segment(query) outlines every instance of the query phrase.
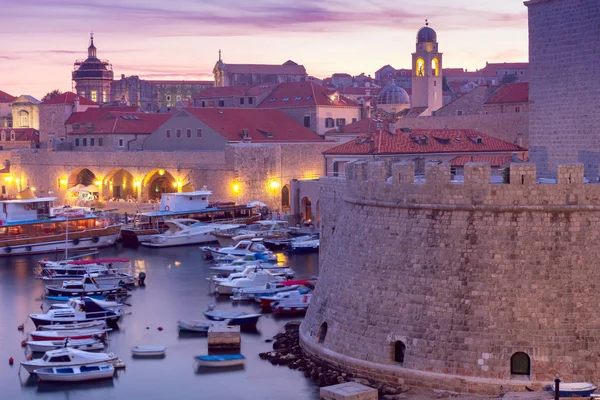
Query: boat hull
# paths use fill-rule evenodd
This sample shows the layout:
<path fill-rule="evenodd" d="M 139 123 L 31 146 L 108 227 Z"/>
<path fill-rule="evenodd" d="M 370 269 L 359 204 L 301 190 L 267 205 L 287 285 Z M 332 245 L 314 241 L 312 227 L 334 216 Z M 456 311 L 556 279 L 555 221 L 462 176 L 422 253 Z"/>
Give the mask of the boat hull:
<path fill-rule="evenodd" d="M 115 357 L 105 359 L 86 362 L 78 362 L 75 364 L 64 363 L 62 364 L 58 363 L 54 363 L 51 366 L 47 365 L 41 365 L 36 363 L 30 362 L 21 362 L 21 364 L 25 370 L 31 374 L 37 369 L 50 368 L 50 367 L 59 368 L 78 366 L 100 365 L 109 363 L 113 363 L 118 359 Z"/>
<path fill-rule="evenodd" d="M 52 287 L 50 287 L 51 285 L 46 286 L 47 294 L 51 296 L 70 297 L 80 297 L 81 295 L 90 296 L 105 296 L 108 294 L 117 294 L 123 291 L 123 287 L 114 287 L 113 285 L 109 285 L 105 288 L 100 287 L 100 289 L 92 290 L 67 289 Z"/>
<path fill-rule="evenodd" d="M 591 397 L 589 396 L 597 390 L 597 386 L 591 383 L 561 383 L 559 387 L 559 397 Z M 552 387 L 555 392 L 555 386 L 553 383 Z"/>
<path fill-rule="evenodd" d="M 162 346 L 136 346 L 132 348 L 132 356 L 137 357 L 164 357 L 166 354 L 166 347 Z"/>
<path fill-rule="evenodd" d="M 76 317 L 69 318 L 65 318 L 59 321 L 55 319 L 51 320 L 43 318 L 43 314 L 38 316 L 30 315 L 30 318 L 33 322 L 36 328 L 40 326 L 46 325 L 63 324 L 70 324 L 87 322 L 94 321 L 99 321 L 105 320 L 107 325 L 115 327 L 120 319 L 121 315 L 117 315 L 108 317 L 80 318 Z"/>
<path fill-rule="evenodd" d="M 110 379 L 114 378 L 114 367 L 110 364 L 110 368 L 93 371 L 78 372 L 70 373 L 61 373 L 62 368 L 42 368 L 34 371 L 41 381 L 50 382 L 81 382 L 97 380 Z M 67 367 L 67 369 L 74 369 L 71 367 Z"/>
<path fill-rule="evenodd" d="M 27 345 L 32 352 L 45 352 L 51 350 L 56 350 L 65 347 L 65 340 L 59 340 L 57 341 L 28 341 Z M 105 344 L 97 340 L 89 339 L 84 339 L 79 341 L 74 340 L 69 342 L 67 345 L 67 347 L 85 351 L 97 351 L 105 349 Z"/>
<path fill-rule="evenodd" d="M 203 360 L 196 358 L 196 363 L 198 367 L 213 368 L 223 368 L 240 366 L 244 365 L 245 359 L 220 360 L 213 361 L 207 360 Z"/>
<path fill-rule="evenodd" d="M 170 237 L 161 236 L 157 237 L 153 237 L 147 241 L 141 242 L 141 245 L 149 247 L 170 247 L 192 245 L 205 244 L 217 241 L 216 240 L 215 236 L 210 233 L 199 234 L 190 236 Z"/>

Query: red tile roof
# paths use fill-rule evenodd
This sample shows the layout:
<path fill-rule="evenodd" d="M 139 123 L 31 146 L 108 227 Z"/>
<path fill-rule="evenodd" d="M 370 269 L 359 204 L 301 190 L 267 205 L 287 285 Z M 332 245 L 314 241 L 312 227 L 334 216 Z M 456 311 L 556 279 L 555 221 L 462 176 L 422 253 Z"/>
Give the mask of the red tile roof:
<path fill-rule="evenodd" d="M 11 103 L 14 99 L 15 101 L 16 97 L 9 94 L 0 90 L 0 103 Z"/>
<path fill-rule="evenodd" d="M 388 64 L 389 65 L 385 65 L 376 71 L 376 73 L 378 73 L 383 70 L 387 68 L 393 68 L 392 66 Z"/>
<path fill-rule="evenodd" d="M 328 155 L 365 155 L 388 154 L 416 154 L 439 153 L 458 153 L 513 152 L 526 150 L 520 147 L 476 131 L 467 129 L 461 130 L 424 130 L 417 129 L 404 132 L 397 128 L 395 135 L 390 134 L 388 130 L 384 129 L 380 132 L 375 132 L 371 135 L 359 137 L 355 139 L 328 150 L 322 153 Z M 477 143 L 480 137 L 482 143 Z"/>
<path fill-rule="evenodd" d="M 270 91 L 277 87 L 278 84 L 270 83 L 272 84 L 247 85 L 220 87 L 212 87 L 204 90 L 196 95 L 195 99 L 219 98 L 230 97 L 255 96 L 265 92 Z"/>
<path fill-rule="evenodd" d="M 509 155 L 505 156 L 489 156 L 471 155 L 466 156 L 459 156 L 451 160 L 451 166 L 456 167 L 464 167 L 466 163 L 472 162 L 485 163 L 489 163 L 493 167 L 500 167 L 511 162 L 512 162 L 512 156 Z"/>
<path fill-rule="evenodd" d="M 295 64 L 288 64 L 286 61 L 286 64 L 280 65 L 252 64 L 223 64 L 224 70 L 229 73 L 246 74 L 259 74 L 282 75 L 306 75 L 306 71 L 304 66 Z"/>
<path fill-rule="evenodd" d="M 516 83 L 504 84 L 493 93 L 484 104 L 495 104 L 518 103 L 529 103 L 529 85 L 526 81 L 525 83 Z"/>
<path fill-rule="evenodd" d="M 73 105 L 77 94 L 70 92 L 66 92 L 59 95 L 53 97 L 41 103 L 45 105 L 52 104 L 69 104 Z M 100 106 L 99 104 L 90 100 L 83 96 L 79 96 L 79 101 L 80 105 Z"/>
<path fill-rule="evenodd" d="M 39 131 L 33 128 L 0 128 L 0 134 L 4 133 L 7 141 L 11 141 L 10 135 L 13 131 L 15 134 L 15 141 L 21 141 L 34 142 L 39 143 Z M 2 141 L 0 141 L 1 146 Z"/>
<path fill-rule="evenodd" d="M 243 141 L 242 132 L 246 128 L 252 143 L 304 142 L 323 142 L 322 138 L 287 115 L 280 110 L 261 109 L 213 108 L 189 108 L 181 110 L 194 116 L 230 141 Z"/>
<path fill-rule="evenodd" d="M 108 113 L 113 111 L 118 112 L 138 112 L 139 108 L 136 106 L 128 106 L 124 107 L 111 107 L 89 108 L 85 110 L 87 111 L 72 113 L 65 123 L 66 125 L 77 124 L 95 123 Z"/>
<path fill-rule="evenodd" d="M 335 93 L 336 91 L 311 82 L 299 82 L 295 83 L 281 83 L 257 108 L 276 108 L 274 109 L 297 107 L 331 106 L 350 107 L 360 107 L 357 103 L 341 95 L 337 101 L 332 100 L 331 95 Z"/>
<path fill-rule="evenodd" d="M 113 111 L 106 114 L 99 120 L 91 125 L 91 129 L 86 125 L 72 131 L 68 135 L 93 134 L 145 134 L 149 135 L 155 131 L 163 124 L 173 116 L 173 114 L 143 113 L 139 112 L 133 113 L 117 112 Z"/>

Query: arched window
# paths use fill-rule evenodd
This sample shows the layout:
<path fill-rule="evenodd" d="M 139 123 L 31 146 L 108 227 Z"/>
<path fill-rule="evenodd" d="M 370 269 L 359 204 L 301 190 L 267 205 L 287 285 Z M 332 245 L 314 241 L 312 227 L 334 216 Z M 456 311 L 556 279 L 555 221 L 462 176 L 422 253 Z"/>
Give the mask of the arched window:
<path fill-rule="evenodd" d="M 5 131 L 1 131 L 0 136 L 1 141 L 6 141 L 6 133 Z"/>
<path fill-rule="evenodd" d="M 432 67 L 431 65 L 432 71 L 432 75 L 436 77 L 439 76 L 439 61 L 437 58 L 433 58 L 432 61 Z"/>
<path fill-rule="evenodd" d="M 282 197 L 282 207 L 284 210 L 289 209 L 290 205 L 290 195 L 289 186 L 285 184 L 282 188 L 281 199 Z"/>
<path fill-rule="evenodd" d="M 511 375 L 530 376 L 531 366 L 531 362 L 530 357 L 526 353 L 522 352 L 516 352 L 511 358 Z"/>
<path fill-rule="evenodd" d="M 394 347 L 394 361 L 400 364 L 403 364 L 404 362 L 406 349 L 406 345 L 401 341 L 397 341 L 393 343 Z"/>
<path fill-rule="evenodd" d="M 325 340 L 327 332 L 327 329 L 328 327 L 326 322 L 323 322 L 320 327 L 318 333 L 318 342 L 319 344 L 323 344 Z"/>
<path fill-rule="evenodd" d="M 425 76 L 425 62 L 422 58 L 418 58 L 416 61 L 415 68 L 415 75 L 418 76 Z"/>
<path fill-rule="evenodd" d="M 15 132 L 14 130 L 11 130 L 10 136 L 10 140 L 13 141 L 15 141 L 16 137 Z"/>

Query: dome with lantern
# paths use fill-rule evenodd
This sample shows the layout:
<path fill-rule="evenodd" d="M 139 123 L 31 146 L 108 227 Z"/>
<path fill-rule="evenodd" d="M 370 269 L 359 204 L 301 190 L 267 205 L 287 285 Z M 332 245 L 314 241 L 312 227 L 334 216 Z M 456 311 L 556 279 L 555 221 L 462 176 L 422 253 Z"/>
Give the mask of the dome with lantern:
<path fill-rule="evenodd" d="M 377 109 L 385 111 L 389 113 L 396 113 L 410 107 L 410 98 L 407 92 L 402 88 L 392 83 L 384 88 L 380 93 L 377 98 Z"/>

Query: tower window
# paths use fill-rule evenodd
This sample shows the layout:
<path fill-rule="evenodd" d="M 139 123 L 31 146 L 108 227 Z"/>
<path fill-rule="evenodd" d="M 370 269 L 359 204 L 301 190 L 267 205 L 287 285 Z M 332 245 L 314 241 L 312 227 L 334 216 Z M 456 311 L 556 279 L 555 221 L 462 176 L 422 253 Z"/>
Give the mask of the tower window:
<path fill-rule="evenodd" d="M 104 103 L 108 102 L 108 98 L 107 93 L 106 91 L 103 91 L 102 96 L 102 102 Z"/>
<path fill-rule="evenodd" d="M 422 58 L 418 58 L 415 65 L 415 75 L 418 76 L 425 76 L 425 62 Z"/>
<path fill-rule="evenodd" d="M 530 376 L 531 368 L 531 362 L 530 358 L 526 353 L 522 352 L 516 352 L 511 358 L 510 364 L 511 374 L 512 375 Z"/>
<path fill-rule="evenodd" d="M 439 61 L 437 58 L 433 58 L 431 67 L 432 69 L 432 75 L 436 77 L 439 76 Z"/>
<path fill-rule="evenodd" d="M 401 341 L 397 341 L 395 342 L 394 343 L 394 361 L 400 364 L 403 364 L 404 362 L 406 349 L 406 345 Z"/>
<path fill-rule="evenodd" d="M 97 92 L 96 90 L 92 90 L 91 93 L 91 99 L 92 101 L 97 102 Z"/>

